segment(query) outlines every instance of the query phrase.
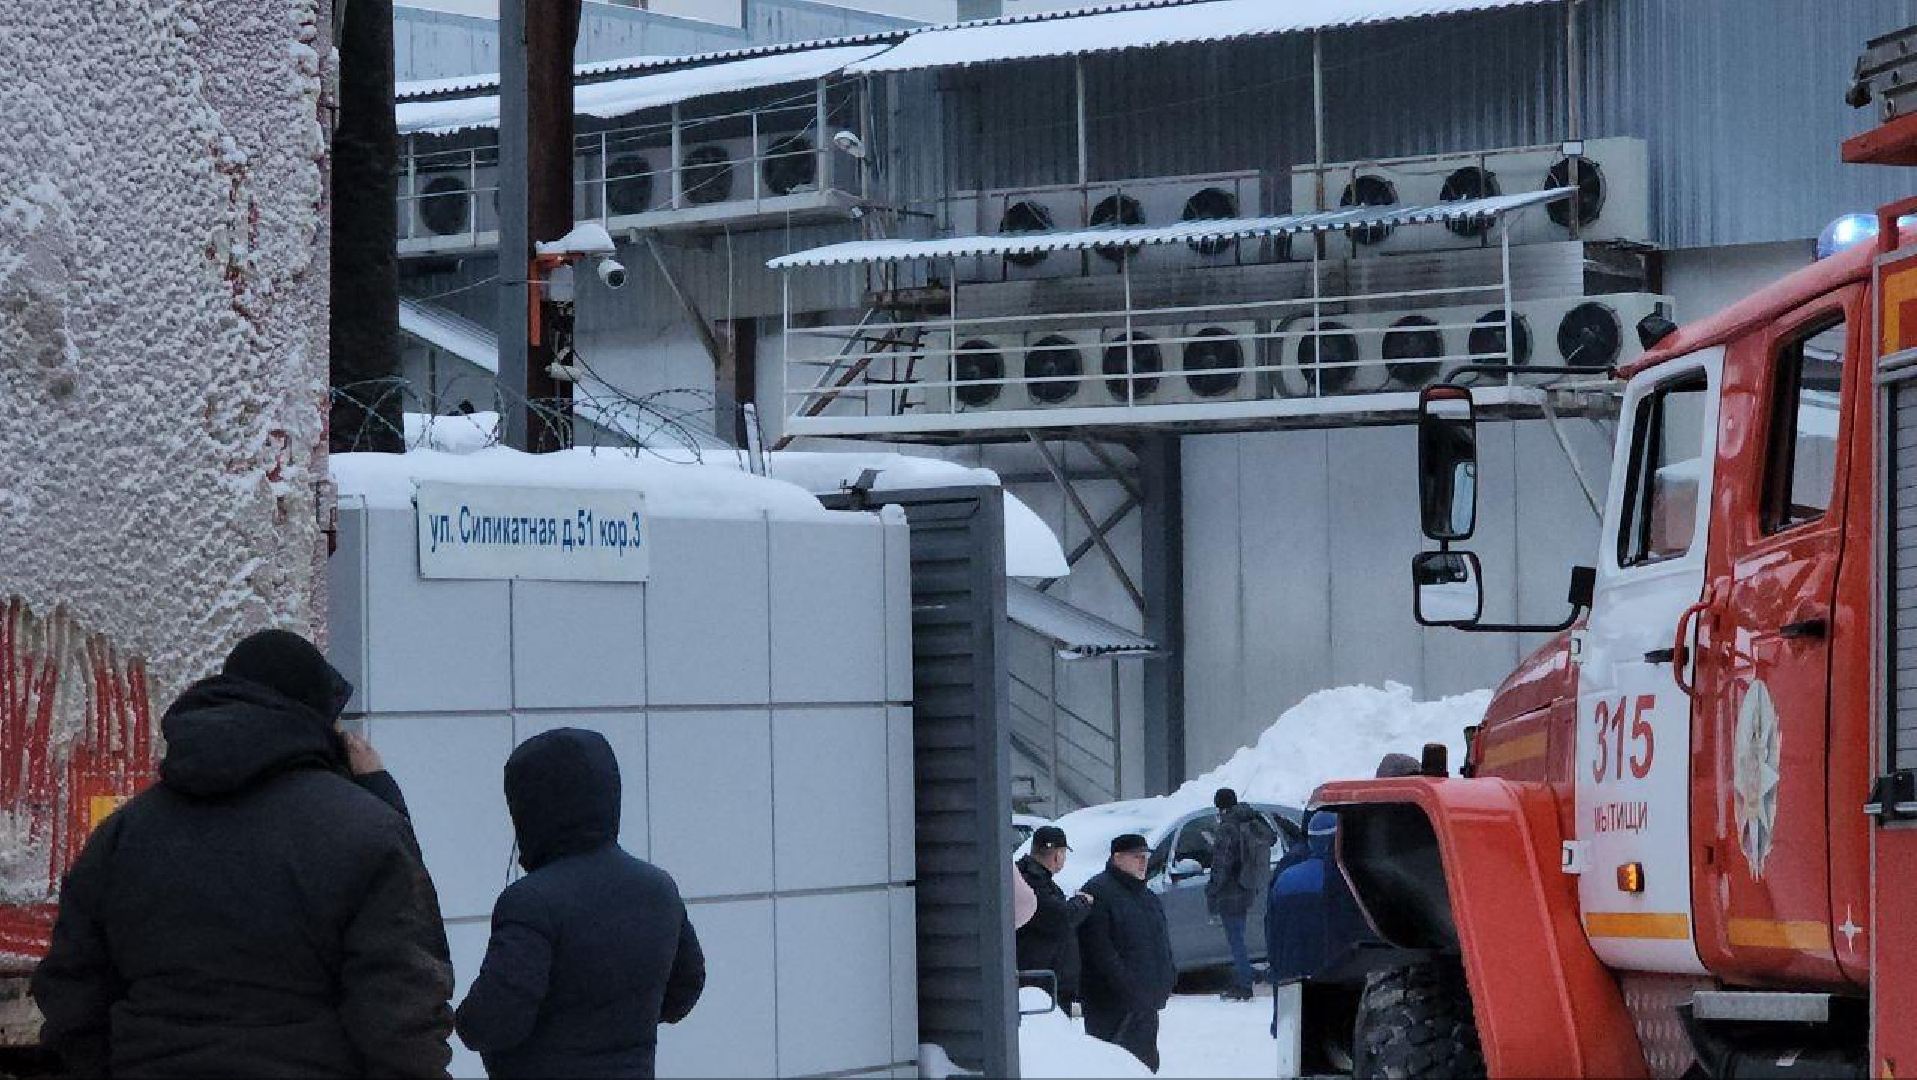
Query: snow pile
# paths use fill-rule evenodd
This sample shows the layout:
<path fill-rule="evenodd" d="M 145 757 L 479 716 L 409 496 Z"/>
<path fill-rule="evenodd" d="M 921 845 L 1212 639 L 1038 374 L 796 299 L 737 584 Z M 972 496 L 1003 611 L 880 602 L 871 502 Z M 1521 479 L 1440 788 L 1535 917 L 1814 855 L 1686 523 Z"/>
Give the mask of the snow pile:
<path fill-rule="evenodd" d="M 1082 1021 L 1074 1020 L 1062 1012 L 1054 1010 L 1045 1014 L 1021 1016 L 1019 1030 L 1019 1072 L 1029 1080 L 1069 1080 L 1091 1077 L 1120 1079 L 1152 1077 L 1152 1072 L 1127 1051 L 1115 1045 L 1093 1038 L 1084 1031 Z M 1165 1033 L 1161 1032 L 1160 1049 L 1166 1048 Z"/>
<path fill-rule="evenodd" d="M 1463 728 L 1480 722 L 1492 695 L 1488 689 L 1427 702 L 1415 701 L 1410 687 L 1390 681 L 1382 688 L 1359 686 L 1330 689 L 1310 695 L 1279 717 L 1251 747 L 1242 748 L 1221 766 L 1185 784 L 1169 798 L 1190 807 L 1208 806 L 1217 787 L 1232 787 L 1242 799 L 1303 806 L 1316 786 L 1329 780 L 1372 777 L 1382 756 L 1395 751 L 1418 757 L 1425 743 L 1445 743 L 1454 764 L 1464 761 Z"/>
<path fill-rule="evenodd" d="M 832 516 L 811 494 L 791 484 L 746 473 L 730 465 L 682 464 L 631 451 L 579 448 L 544 454 L 529 454 L 497 445 L 462 454 L 421 449 L 403 454 L 357 453 L 333 455 L 329 460 L 341 497 L 359 496 L 371 507 L 410 508 L 418 481 L 511 486 L 536 486 L 562 488 L 616 488 L 644 493 L 648 513 L 664 517 L 719 518 L 770 516 L 784 520 L 821 520 Z"/>
<path fill-rule="evenodd" d="M 493 411 L 481 411 L 469 414 L 439 415 L 408 412 L 403 415 L 405 446 L 459 454 L 471 453 L 498 444 L 501 414 Z"/>
<path fill-rule="evenodd" d="M 888 491 L 969 486 L 1001 486 L 999 476 L 991 470 L 964 466 L 948 461 L 889 453 L 784 451 L 767 454 L 769 474 L 818 493 L 837 492 L 858 479 L 865 469 L 879 472 L 873 490 Z M 1014 495 L 1006 491 L 1004 500 L 1007 570 L 1009 576 L 1027 578 L 1054 578 L 1068 576 L 1070 569 L 1058 539 L 1045 521 Z"/>
<path fill-rule="evenodd" d="M 1242 748 L 1223 764 L 1165 796 L 1092 806 L 1059 819 L 1074 849 L 1058 876 L 1060 886 L 1073 890 L 1104 867 L 1111 839 L 1125 832 L 1139 832 L 1154 844 L 1186 813 L 1208 808 L 1218 787 L 1232 787 L 1244 801 L 1303 807 L 1318 784 L 1333 780 L 1371 777 L 1384 754 L 1400 752 L 1417 756 L 1426 742 L 1444 742 L 1454 763 L 1463 761 L 1463 728 L 1480 721 L 1492 692 L 1483 690 L 1427 702 L 1416 701 L 1409 687 L 1393 682 L 1382 687 L 1350 686 L 1315 692 L 1285 712 L 1250 746 Z"/>
<path fill-rule="evenodd" d="M 1158 1080 L 1187 1077 L 1271 1077 L 1276 1075 L 1277 1048 L 1267 1029 L 1272 1016 L 1270 999 L 1262 994 L 1252 1003 L 1222 1002 L 1212 995 L 1175 995 L 1160 1015 L 1159 1047 L 1161 1062 Z M 1126 1051 L 1086 1035 L 1082 1023 L 1057 1012 L 1021 1018 L 1019 1048 L 1021 1076 L 1037 1080 L 1095 1077 L 1142 1078 L 1153 1075 Z"/>

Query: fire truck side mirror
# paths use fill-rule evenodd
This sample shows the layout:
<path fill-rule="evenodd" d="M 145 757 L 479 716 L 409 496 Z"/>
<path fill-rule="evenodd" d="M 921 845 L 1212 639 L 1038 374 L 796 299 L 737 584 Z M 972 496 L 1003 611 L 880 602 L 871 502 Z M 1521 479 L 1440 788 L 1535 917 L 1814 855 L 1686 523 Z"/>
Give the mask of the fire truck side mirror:
<path fill-rule="evenodd" d="M 1414 557 L 1412 568 L 1414 587 L 1414 617 L 1421 626 L 1468 627 L 1478 623 L 1482 615 L 1483 591 L 1480 561 L 1473 552 L 1458 550 L 1422 552 Z"/>
<path fill-rule="evenodd" d="M 1419 481 L 1422 532 L 1430 539 L 1444 543 L 1469 539 L 1475 530 L 1476 494 L 1475 414 L 1469 390 L 1458 386 L 1438 385 L 1425 388 L 1420 397 L 1418 425 Z"/>

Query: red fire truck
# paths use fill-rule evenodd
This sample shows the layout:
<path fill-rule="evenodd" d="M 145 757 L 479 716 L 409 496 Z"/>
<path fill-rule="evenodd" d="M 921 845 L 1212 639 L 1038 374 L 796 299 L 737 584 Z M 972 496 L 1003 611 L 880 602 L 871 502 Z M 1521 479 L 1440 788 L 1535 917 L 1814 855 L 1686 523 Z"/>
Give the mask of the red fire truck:
<path fill-rule="evenodd" d="M 1872 240 L 1831 255 L 1714 316 L 1680 328 L 1647 318 L 1643 359 L 1615 373 L 1619 427 L 1595 568 L 1574 575 L 1571 618 L 1499 688 L 1456 778 L 1435 760 L 1419 778 L 1326 784 L 1314 802 L 1340 811 L 1340 865 L 1378 934 L 1401 952 L 1369 981 L 1359 1023 L 1359 1074 L 1382 1076 L 1917 1076 L 1917 233 L 1898 228 L 1914 199 L 1879 211 Z M 1421 623 L 1507 631 L 1481 622 L 1480 560 L 1467 549 L 1475 507 L 1474 417 L 1468 388 L 1431 388 L 1419 416 L 1423 527 L 1438 547 L 1413 563 Z M 1847 162 L 1917 165 L 1917 115 L 1900 115 L 1915 29 L 1870 43 L 1851 103 L 1880 99 L 1888 123 L 1845 144 Z"/>

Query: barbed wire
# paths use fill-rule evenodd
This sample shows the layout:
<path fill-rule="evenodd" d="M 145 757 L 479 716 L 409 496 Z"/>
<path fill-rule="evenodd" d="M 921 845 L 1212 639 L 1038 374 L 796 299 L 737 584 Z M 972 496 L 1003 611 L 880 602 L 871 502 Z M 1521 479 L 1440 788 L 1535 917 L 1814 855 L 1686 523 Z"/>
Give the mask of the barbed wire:
<path fill-rule="evenodd" d="M 437 388 L 423 388 L 402 377 L 386 377 L 343 384 L 330 388 L 337 418 L 340 404 L 359 414 L 359 424 L 343 440 L 335 429 L 334 448 L 348 452 L 399 447 L 409 450 L 449 447 L 464 452 L 503 444 L 502 417 L 512 408 L 525 410 L 530 444 L 627 452 L 682 464 L 704 464 L 711 455 L 739 457 L 740 452 L 718 434 L 720 402 L 711 390 L 689 387 L 671 388 L 640 395 L 627 393 L 594 374 L 592 384 L 577 384 L 571 398 L 532 398 L 500 385 L 490 376 L 459 376 Z M 485 413 L 494 415 L 462 426 L 462 418 Z"/>

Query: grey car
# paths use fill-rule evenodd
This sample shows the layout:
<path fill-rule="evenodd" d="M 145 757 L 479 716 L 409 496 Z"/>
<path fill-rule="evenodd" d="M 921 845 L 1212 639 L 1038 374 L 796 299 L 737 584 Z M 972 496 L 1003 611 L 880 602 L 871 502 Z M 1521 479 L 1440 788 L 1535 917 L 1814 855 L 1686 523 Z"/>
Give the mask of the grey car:
<path fill-rule="evenodd" d="M 1207 833 L 1217 826 L 1218 814 L 1209 808 L 1184 815 L 1157 837 L 1148 867 L 1148 887 L 1158 894 L 1166 914 L 1174 957 L 1180 973 L 1232 962 L 1221 923 L 1209 914 L 1205 891 L 1210 875 L 1210 845 Z M 1273 865 L 1292 847 L 1305 842 L 1299 808 L 1253 802 L 1252 806 L 1271 824 L 1278 839 L 1270 852 Z M 1247 947 L 1254 961 L 1265 958 L 1264 897 L 1260 895 L 1248 916 Z"/>

